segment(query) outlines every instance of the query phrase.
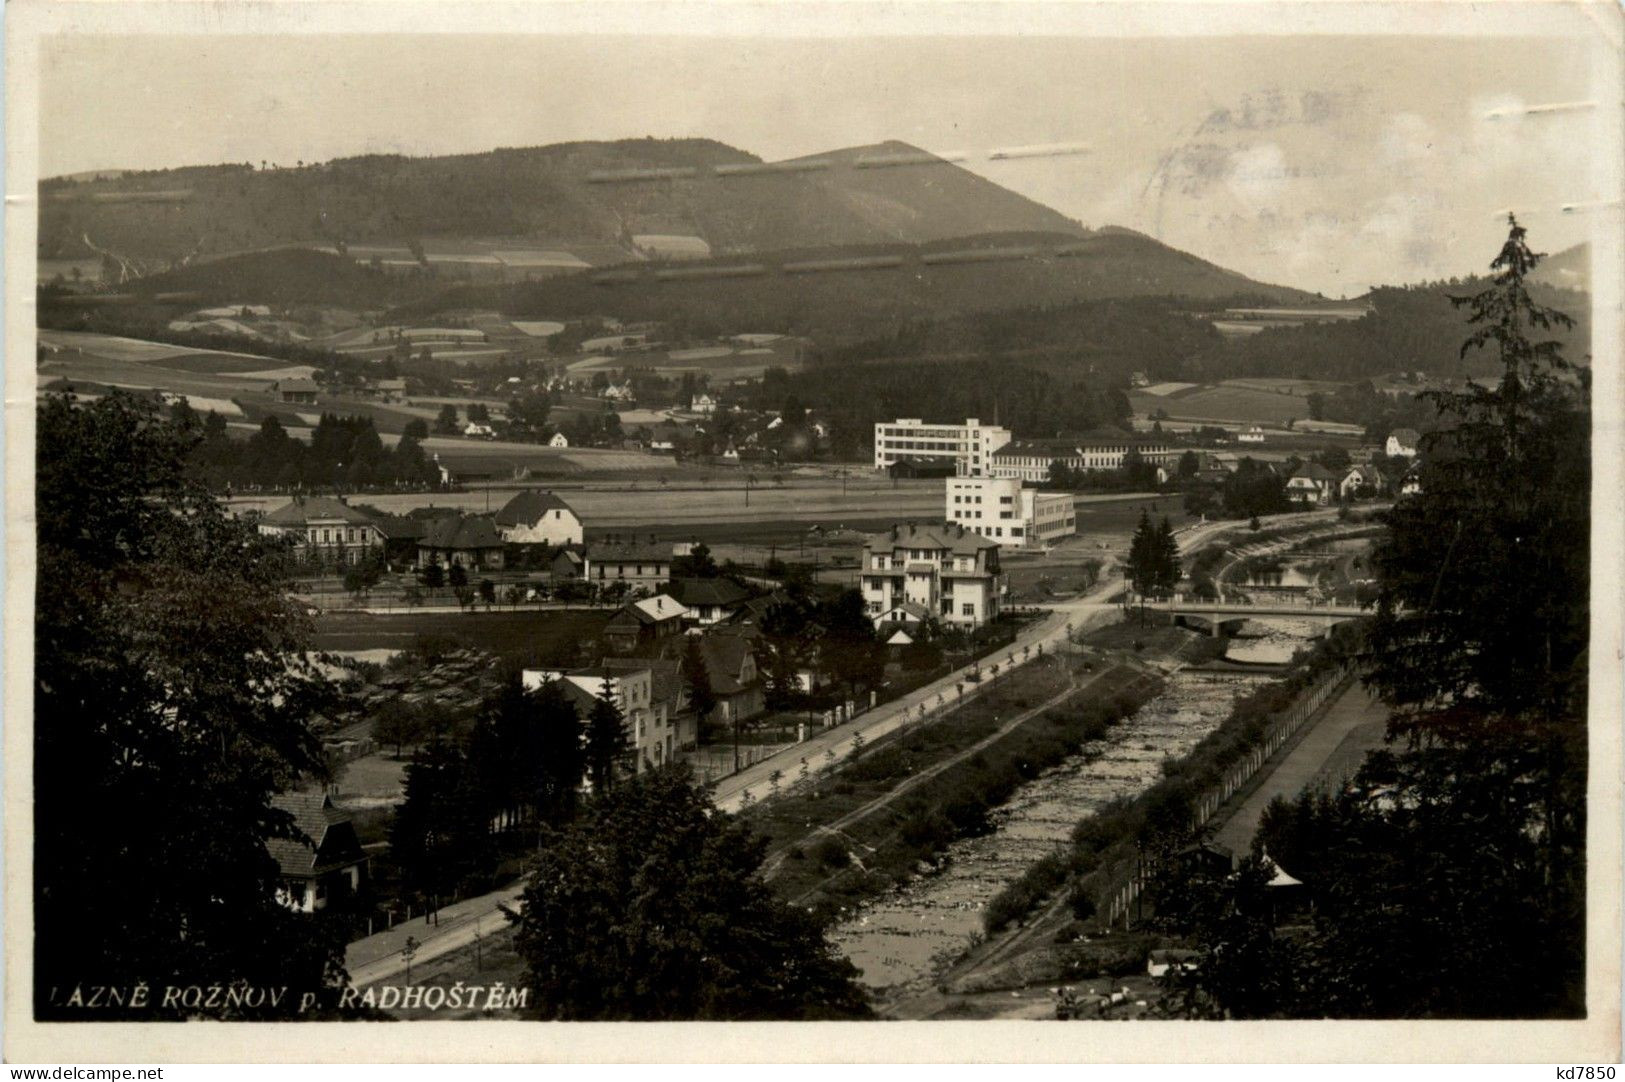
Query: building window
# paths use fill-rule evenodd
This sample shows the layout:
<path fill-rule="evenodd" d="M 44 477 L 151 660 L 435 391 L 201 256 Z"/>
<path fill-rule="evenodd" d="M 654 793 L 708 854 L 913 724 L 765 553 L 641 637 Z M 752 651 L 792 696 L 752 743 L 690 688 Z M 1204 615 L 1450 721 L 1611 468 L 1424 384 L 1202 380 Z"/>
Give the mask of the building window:
<path fill-rule="evenodd" d="M 973 603 L 962 603 L 962 616 L 969 617 L 975 617 L 975 607 Z"/>

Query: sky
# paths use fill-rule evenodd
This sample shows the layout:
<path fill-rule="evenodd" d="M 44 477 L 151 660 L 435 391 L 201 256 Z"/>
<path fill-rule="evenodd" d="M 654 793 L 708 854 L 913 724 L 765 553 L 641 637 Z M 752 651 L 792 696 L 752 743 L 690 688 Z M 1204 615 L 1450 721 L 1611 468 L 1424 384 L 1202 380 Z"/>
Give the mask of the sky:
<path fill-rule="evenodd" d="M 1317 36 L 1150 38 L 876 36 L 835 38 L 326 34 L 306 36 L 57 36 L 47 39 L 41 59 L 40 172 L 44 176 L 92 170 L 269 160 L 288 164 L 375 152 L 426 155 L 643 135 L 709 137 L 772 160 L 896 138 L 936 153 L 966 153 L 965 166 L 1091 226 L 1124 225 L 1252 277 L 1338 296 L 1358 295 L 1374 284 L 1434 279 L 1481 270 L 1498 247 L 1505 211 L 1517 209 L 1538 249 L 1557 251 L 1582 239 L 1595 222 L 1561 207 L 1606 199 L 1593 153 L 1596 108 L 1545 109 L 1591 101 L 1591 51 L 1578 39 Z M 1085 148 L 1075 153 L 989 162 L 988 150 L 1053 144 Z"/>

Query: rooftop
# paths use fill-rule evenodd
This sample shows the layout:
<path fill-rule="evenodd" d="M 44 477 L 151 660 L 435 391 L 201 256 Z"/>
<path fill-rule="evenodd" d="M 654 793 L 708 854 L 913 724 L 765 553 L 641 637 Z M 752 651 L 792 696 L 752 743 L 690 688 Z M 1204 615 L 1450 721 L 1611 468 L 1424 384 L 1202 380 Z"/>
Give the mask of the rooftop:
<path fill-rule="evenodd" d="M 349 828 L 350 816 L 334 807 L 329 797 L 321 792 L 280 793 L 271 799 L 273 809 L 292 814 L 295 826 L 309 841 L 287 838 L 267 839 L 267 850 L 278 863 L 283 875 L 306 877 L 362 859 L 359 845 L 343 845 L 337 855 L 342 859 L 329 859 L 325 866 L 317 863 L 330 828 L 342 825 Z M 354 842 L 353 831 L 348 841 Z"/>
<path fill-rule="evenodd" d="M 423 547 L 434 549 L 460 550 L 502 548 L 504 543 L 498 534 L 491 519 L 484 516 L 454 515 L 433 520 L 424 532 L 422 540 Z"/>
<path fill-rule="evenodd" d="M 662 562 L 669 563 L 673 557 L 671 545 L 652 542 L 645 544 L 623 544 L 617 543 L 592 545 L 588 551 L 588 559 L 599 562 Z"/>
<path fill-rule="evenodd" d="M 515 495 L 495 514 L 495 523 L 500 526 L 533 525 L 541 520 L 547 511 L 558 509 L 569 512 L 573 517 L 576 513 L 566 502 L 549 491 L 526 490 Z"/>
<path fill-rule="evenodd" d="M 702 605 L 729 606 L 741 603 L 750 598 L 750 591 L 730 579 L 718 577 L 714 578 L 680 578 L 672 581 L 670 595 L 683 605 L 691 607 Z"/>
<path fill-rule="evenodd" d="M 893 527 L 890 531 L 868 537 L 865 548 L 871 551 L 882 551 L 894 549 L 925 549 L 951 552 L 958 555 L 974 555 L 982 551 L 995 550 L 999 547 L 998 543 L 967 530 L 961 525 L 909 524 Z"/>
<path fill-rule="evenodd" d="M 1290 477 L 1295 478 L 1305 478 L 1319 482 L 1337 481 L 1338 476 L 1328 469 L 1317 462 L 1309 462 L 1300 466 Z"/>
<path fill-rule="evenodd" d="M 289 526 L 303 525 L 315 521 L 339 520 L 356 525 L 374 524 L 374 519 L 358 509 L 351 507 L 340 498 L 325 496 L 296 497 L 289 503 L 265 515 L 262 521 L 268 525 Z"/>

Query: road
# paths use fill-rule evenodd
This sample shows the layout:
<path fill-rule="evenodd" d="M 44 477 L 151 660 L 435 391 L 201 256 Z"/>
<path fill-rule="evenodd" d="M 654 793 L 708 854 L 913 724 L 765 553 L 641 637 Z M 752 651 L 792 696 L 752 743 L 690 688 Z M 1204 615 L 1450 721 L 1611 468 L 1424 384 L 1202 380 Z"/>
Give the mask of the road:
<path fill-rule="evenodd" d="M 414 963 L 426 961 L 473 942 L 476 929 L 492 931 L 501 925 L 500 906 L 512 907 L 522 888 L 517 885 L 442 908 L 438 925 L 425 925 L 421 918 L 351 943 L 345 954 L 352 984 L 358 987 L 395 977 L 406 969 L 400 953 L 408 935 L 420 941 Z M 720 809 L 737 810 L 743 790 L 750 786 L 754 795 L 768 793 L 767 776 L 779 768 L 789 777 L 802 756 L 822 755 L 823 748 L 849 744 L 855 732 L 862 731 L 869 742 L 899 727 L 909 713 L 940 692 L 948 695 L 969 666 L 857 720 L 821 734 L 720 783 L 714 795 Z M 984 661 L 988 665 L 1024 648 L 1043 645 L 1047 652 L 1066 638 L 1069 621 L 1078 630 L 1100 626 L 1117 611 L 1110 598 L 1122 585 L 1108 575 L 1105 581 L 1083 597 L 1055 605 L 1050 616 L 1032 626 L 1009 647 Z M 1177 535 L 1182 553 L 1188 553 L 1221 532 L 1239 528 L 1235 521 L 1204 522 Z M 1272 526 L 1312 520 L 1332 513 L 1316 511 L 1283 516 L 1270 521 Z"/>
<path fill-rule="evenodd" d="M 1265 808 L 1277 796 L 1291 801 L 1320 777 L 1326 764 L 1347 740 L 1360 741 L 1375 723 L 1379 733 L 1387 715 L 1386 708 L 1356 679 L 1322 714 L 1274 766 L 1265 765 L 1263 780 L 1228 818 L 1216 833 L 1214 840 L 1241 856 L 1249 851 Z"/>
<path fill-rule="evenodd" d="M 498 907 L 516 908 L 523 884 L 516 884 L 502 890 L 442 907 L 436 923 L 426 923 L 421 916 L 397 924 L 392 928 L 353 942 L 347 947 L 345 961 L 351 984 L 358 988 L 389 979 L 405 972 L 406 965 L 401 953 L 409 937 L 420 943 L 412 961 L 417 965 L 473 943 L 477 934 L 488 935 L 506 926 L 506 919 Z"/>

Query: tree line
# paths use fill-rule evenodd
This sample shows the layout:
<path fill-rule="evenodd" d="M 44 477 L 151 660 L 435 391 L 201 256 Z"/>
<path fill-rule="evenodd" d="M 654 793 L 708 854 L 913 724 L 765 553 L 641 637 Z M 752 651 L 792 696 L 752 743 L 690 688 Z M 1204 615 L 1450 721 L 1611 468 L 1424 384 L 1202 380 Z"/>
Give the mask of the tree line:
<path fill-rule="evenodd" d="M 289 435 L 275 415 L 266 416 L 255 433 L 246 440 L 231 439 L 224 418 L 212 410 L 201 418 L 183 401 L 170 407 L 175 423 L 200 435 L 187 460 L 189 473 L 216 491 L 248 489 L 303 490 L 421 489 L 439 484 L 440 472 L 421 447 L 428 430 L 420 418 L 410 422 L 394 449 L 385 447 L 371 418 L 323 412 L 308 442 Z"/>

